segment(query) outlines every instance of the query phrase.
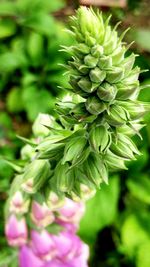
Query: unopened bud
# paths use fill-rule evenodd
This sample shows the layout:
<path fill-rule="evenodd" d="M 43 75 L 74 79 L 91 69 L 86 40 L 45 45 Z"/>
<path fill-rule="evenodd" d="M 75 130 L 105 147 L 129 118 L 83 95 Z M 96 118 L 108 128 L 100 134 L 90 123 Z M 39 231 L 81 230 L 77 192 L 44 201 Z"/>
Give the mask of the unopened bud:
<path fill-rule="evenodd" d="M 98 84 L 94 83 L 91 82 L 88 78 L 84 77 L 80 79 L 78 83 L 78 85 L 84 92 L 91 93 L 95 91 L 98 86 Z"/>
<path fill-rule="evenodd" d="M 50 166 L 48 161 L 46 160 L 35 160 L 29 164 L 25 170 L 24 174 L 23 175 L 21 187 L 24 191 L 28 193 L 33 194 L 39 190 L 39 189 L 43 184 L 49 176 L 50 170 Z"/>
<path fill-rule="evenodd" d="M 85 66 L 86 64 L 89 68 L 93 68 L 96 67 L 96 66 L 98 62 L 98 58 L 95 57 L 89 54 L 90 55 L 85 56 L 84 60 Z"/>
<path fill-rule="evenodd" d="M 40 113 L 36 119 L 32 127 L 33 132 L 35 136 L 35 137 L 44 136 L 48 135 L 49 133 L 49 129 L 45 127 L 48 126 L 52 126 L 53 122 L 54 122 L 54 118 L 51 116 L 47 114 Z"/>
<path fill-rule="evenodd" d="M 11 196 L 9 200 L 9 212 L 15 213 L 18 214 L 22 214 L 27 212 L 29 207 L 30 202 L 30 198 L 25 193 L 20 191 L 17 191 L 14 193 L 15 194 Z"/>
<path fill-rule="evenodd" d="M 89 134 L 89 141 L 92 148 L 99 153 L 101 150 L 101 152 L 107 149 L 110 144 L 109 145 L 110 141 L 110 137 L 109 133 L 106 128 L 102 125 L 96 127 L 95 126 L 92 128 Z"/>
<path fill-rule="evenodd" d="M 33 201 L 32 203 L 31 214 L 31 218 L 33 222 L 34 222 L 37 227 L 43 227 L 43 228 L 54 222 L 55 218 L 54 214 L 53 213 L 50 209 L 46 204 L 44 201 L 42 204 L 41 204 L 36 201 Z"/>
<path fill-rule="evenodd" d="M 100 99 L 107 102 L 113 101 L 115 99 L 117 91 L 117 87 L 116 89 L 115 85 L 111 85 L 108 83 L 104 83 L 102 84 L 101 84 L 99 88 L 97 90 L 97 94 Z"/>
<path fill-rule="evenodd" d="M 98 97 L 92 96 L 93 97 L 89 97 L 85 103 L 86 107 L 86 108 L 88 111 L 90 113 L 94 115 L 97 115 L 101 113 L 105 110 L 106 110 L 107 107 L 104 102 L 100 101 Z"/>
<path fill-rule="evenodd" d="M 113 70 L 107 71 L 106 80 L 107 82 L 112 83 L 116 83 L 122 79 L 123 79 L 124 75 L 124 73 L 123 69 L 119 67 L 114 67 L 116 68 L 111 69 Z"/>
<path fill-rule="evenodd" d="M 96 46 L 92 47 L 91 52 L 92 56 L 97 57 L 95 58 L 100 58 L 98 57 L 102 56 L 104 51 L 103 46 L 99 45 L 94 45 Z"/>
<path fill-rule="evenodd" d="M 91 70 L 89 75 L 92 82 L 96 83 L 100 83 L 98 84 L 103 83 L 101 82 L 105 79 L 106 75 L 106 72 L 102 70 L 100 70 L 97 66 L 96 68 Z"/>

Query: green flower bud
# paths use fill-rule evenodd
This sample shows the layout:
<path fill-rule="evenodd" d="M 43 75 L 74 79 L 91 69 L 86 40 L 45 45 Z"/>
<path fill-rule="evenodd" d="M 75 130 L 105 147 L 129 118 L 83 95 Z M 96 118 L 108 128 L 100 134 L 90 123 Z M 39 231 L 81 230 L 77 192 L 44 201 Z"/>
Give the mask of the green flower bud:
<path fill-rule="evenodd" d="M 122 60 L 124 60 L 125 51 L 125 47 L 120 46 L 118 47 L 117 47 L 115 51 L 111 54 L 112 61 L 112 65 L 116 65 L 121 64 Z"/>
<path fill-rule="evenodd" d="M 80 79 L 78 83 L 79 87 L 84 91 L 88 93 L 93 93 L 91 92 L 95 91 L 98 86 L 98 84 L 92 83 L 88 78 L 84 77 Z"/>
<path fill-rule="evenodd" d="M 121 84 L 117 84 L 117 87 L 118 91 L 116 97 L 116 99 L 122 100 L 126 100 L 131 98 L 134 93 L 139 90 L 138 83 L 139 82 L 135 82 L 135 83 L 128 85 Z"/>
<path fill-rule="evenodd" d="M 50 175 L 50 165 L 47 160 L 35 160 L 29 164 L 26 168 L 22 178 L 21 188 L 26 192 L 32 194 L 36 193 L 39 189 L 49 177 Z"/>
<path fill-rule="evenodd" d="M 70 81 L 69 82 L 70 84 L 73 88 L 73 92 L 74 92 L 82 97 L 86 97 L 84 98 L 88 97 L 88 94 L 84 91 L 82 91 L 84 90 L 80 88 L 82 87 L 79 87 L 78 83 L 80 79 L 79 77 L 76 77 L 72 75 L 70 77 Z"/>
<path fill-rule="evenodd" d="M 137 154 L 139 154 L 139 151 L 138 150 L 132 141 L 127 137 L 123 135 L 119 134 L 118 134 L 116 138 L 116 141 L 112 142 L 112 144 L 110 148 L 111 151 L 117 155 L 124 158 L 131 159 L 135 159 L 134 153 Z"/>
<path fill-rule="evenodd" d="M 36 153 L 35 152 L 35 148 L 31 146 L 28 144 L 24 146 L 21 150 L 21 158 L 24 160 L 31 160 L 33 157 L 34 159 L 34 157 Z"/>
<path fill-rule="evenodd" d="M 123 79 L 123 83 L 131 84 L 138 80 L 140 72 L 140 68 L 139 67 L 135 67 L 132 71 L 129 72 L 129 75 L 127 72 L 128 75 Z"/>
<path fill-rule="evenodd" d="M 114 33 L 108 41 L 104 43 L 104 53 L 105 55 L 109 55 L 115 50 L 117 46 L 117 43 L 118 39 L 117 41 L 118 35 L 117 37 L 117 32 L 114 32 Z"/>
<path fill-rule="evenodd" d="M 44 151 L 44 150 L 40 152 L 38 158 L 41 159 L 57 159 L 57 158 L 62 156 L 63 155 L 64 147 L 65 146 L 64 143 L 59 143 L 57 144 L 51 144 L 48 149 Z"/>
<path fill-rule="evenodd" d="M 83 64 L 82 66 L 80 63 L 80 67 L 79 65 L 78 70 L 83 74 L 88 74 L 89 72 L 89 67 L 87 67 L 87 66 Z"/>
<path fill-rule="evenodd" d="M 86 137 L 82 136 L 84 137 L 78 137 L 74 138 L 66 144 L 64 152 L 64 156 L 62 160 L 62 164 L 64 164 L 66 162 L 70 162 L 74 161 L 73 162 L 78 158 L 80 157 L 84 149 L 87 142 L 87 141 Z"/>
<path fill-rule="evenodd" d="M 104 51 L 103 46 L 99 45 L 94 45 L 96 46 L 92 47 L 91 52 L 92 56 L 97 57 L 95 58 L 100 58 L 98 57 L 102 56 Z"/>
<path fill-rule="evenodd" d="M 123 101 L 119 101 L 117 102 L 120 106 L 121 107 L 128 111 L 129 115 L 130 113 L 130 118 L 134 120 L 140 119 L 145 114 L 150 111 L 150 107 L 149 103 L 146 103 L 138 101 L 129 101 L 127 102 Z"/>
<path fill-rule="evenodd" d="M 98 187 L 99 187 L 102 182 L 103 181 L 107 183 L 108 183 L 108 173 L 106 167 L 103 162 L 100 158 L 99 155 L 93 152 L 91 152 L 87 160 L 83 163 L 83 167 L 85 174 L 86 174 L 88 179 Z"/>
<path fill-rule="evenodd" d="M 89 54 L 90 52 L 90 48 L 84 43 L 80 43 L 75 46 L 74 47 L 74 51 L 76 51 L 83 54 Z"/>
<path fill-rule="evenodd" d="M 91 81 L 95 83 L 100 83 L 104 80 L 106 76 L 106 72 L 102 70 L 101 70 L 97 67 L 93 69 L 92 69 L 89 74 L 90 78 Z"/>
<path fill-rule="evenodd" d="M 134 53 L 132 53 L 129 57 L 125 58 L 121 63 L 125 71 L 125 73 L 129 73 L 132 69 L 134 65 L 135 60 L 135 56 L 136 57 Z"/>
<path fill-rule="evenodd" d="M 91 97 L 89 97 L 85 103 L 86 108 L 88 111 L 89 112 L 94 115 L 97 115 L 101 113 L 105 110 L 106 110 L 107 106 L 106 107 L 105 103 L 101 102 L 97 97 L 93 96 Z"/>
<path fill-rule="evenodd" d="M 118 128 L 118 132 L 121 133 L 122 133 L 128 136 L 132 136 L 136 134 L 141 138 L 141 136 L 139 132 L 145 125 L 142 124 L 137 121 L 133 122 L 131 123 L 133 124 L 125 125 L 124 125 Z"/>
<path fill-rule="evenodd" d="M 91 130 L 89 134 L 89 141 L 91 146 L 95 151 L 99 153 L 100 152 L 104 151 L 105 150 L 109 147 L 110 143 L 110 135 L 105 126 L 101 125 L 99 126 L 94 127 L 96 126 L 94 126 Z"/>
<path fill-rule="evenodd" d="M 84 60 L 85 66 L 86 64 L 89 68 L 93 68 L 96 67 L 96 66 L 98 62 L 98 58 L 96 58 L 93 56 L 89 54 L 90 55 L 85 56 Z"/>
<path fill-rule="evenodd" d="M 112 105 L 109 110 L 109 114 L 106 115 L 106 119 L 109 124 L 116 127 L 121 126 L 126 123 L 126 122 L 128 119 L 127 115 L 125 111 L 121 106 L 113 105 Z"/>
<path fill-rule="evenodd" d="M 86 43 L 89 47 L 93 47 L 96 43 L 96 39 L 88 35 L 86 35 L 85 40 Z"/>
<path fill-rule="evenodd" d="M 98 62 L 97 66 L 101 69 L 110 69 L 112 66 L 112 58 L 109 56 L 105 56 L 105 55 L 101 57 Z"/>
<path fill-rule="evenodd" d="M 40 113 L 36 119 L 32 127 L 33 133 L 36 136 L 34 137 L 45 136 L 49 134 L 49 129 L 44 126 L 52 126 L 54 121 L 54 118 L 51 116 L 47 114 L 44 114 Z"/>
<path fill-rule="evenodd" d="M 56 167 L 55 170 L 54 177 L 57 188 L 57 190 L 61 192 L 65 192 L 69 193 L 72 189 L 74 185 L 74 172 L 71 168 L 69 171 L 69 164 L 67 163 L 63 164 L 60 162 L 59 162 Z"/>
<path fill-rule="evenodd" d="M 97 94 L 100 99 L 107 102 L 113 101 L 115 99 L 117 91 L 117 89 L 115 85 L 112 85 L 108 83 L 105 83 L 101 84 L 99 88 L 97 90 Z"/>
<path fill-rule="evenodd" d="M 127 169 L 124 162 L 127 159 L 120 158 L 122 157 L 117 156 L 113 153 L 110 151 L 109 151 L 105 154 L 104 159 L 105 163 L 110 170 L 115 171 L 113 170 L 125 169 L 125 170 Z"/>
<path fill-rule="evenodd" d="M 76 27 L 80 27 L 78 29 L 84 36 L 88 33 L 90 33 L 92 37 L 98 38 L 100 41 L 104 33 L 104 27 L 103 20 L 101 16 L 98 12 L 96 17 L 95 14 L 93 10 L 87 9 L 86 7 L 82 7 L 78 9 L 77 13 L 78 21 L 77 19 L 78 26 Z"/>
<path fill-rule="evenodd" d="M 89 178 L 88 180 L 85 174 L 78 169 L 76 171 L 76 177 L 74 185 L 73 191 L 79 198 L 80 199 L 84 201 L 85 200 L 87 200 L 94 196 L 96 191 L 95 187 L 92 182 L 90 182 Z"/>
<path fill-rule="evenodd" d="M 116 83 L 120 81 L 122 78 L 123 80 L 124 75 L 124 71 L 123 69 L 119 67 L 117 67 L 113 68 L 114 69 L 108 71 L 106 77 L 106 81 L 110 83 Z"/>

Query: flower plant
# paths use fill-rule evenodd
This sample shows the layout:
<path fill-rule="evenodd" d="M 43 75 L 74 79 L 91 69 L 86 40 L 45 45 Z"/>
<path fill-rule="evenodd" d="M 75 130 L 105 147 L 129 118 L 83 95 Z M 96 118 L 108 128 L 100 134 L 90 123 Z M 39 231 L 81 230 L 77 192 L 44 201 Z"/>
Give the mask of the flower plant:
<path fill-rule="evenodd" d="M 133 53 L 129 55 L 126 53 L 130 46 L 126 44 L 123 40 L 126 30 L 120 37 L 116 31 L 118 24 L 113 28 L 109 25 L 110 17 L 105 20 L 99 10 L 95 12 L 92 8 L 80 7 L 77 11 L 75 16 L 71 16 L 71 27 L 67 32 L 73 36 L 75 41 L 73 46 L 66 47 L 62 46 L 62 50 L 67 52 L 71 56 L 67 66 L 68 84 L 68 88 L 62 88 L 67 91 L 65 96 L 56 102 L 56 118 L 47 115 L 45 122 L 45 116 L 40 118 L 40 126 L 39 121 L 34 124 L 34 130 L 35 138 L 30 140 L 20 137 L 26 144 L 22 153 L 22 161 L 18 163 L 9 162 L 17 173 L 11 186 L 9 197 L 6 207 L 6 215 L 7 221 L 14 219 L 13 215 L 19 208 L 19 214 L 28 214 L 29 210 L 32 210 L 31 220 L 40 227 L 37 215 L 38 205 L 42 205 L 46 216 L 41 223 L 43 227 L 54 220 L 54 216 L 47 208 L 52 209 L 56 204 L 56 209 L 67 198 L 77 201 L 84 201 L 93 196 L 103 181 L 108 184 L 109 172 L 115 171 L 121 169 L 126 169 L 126 162 L 135 159 L 136 155 L 140 154 L 131 137 L 137 135 L 141 136 L 139 132 L 143 125 L 142 120 L 145 113 L 150 111 L 149 103 L 138 101 L 138 94 L 142 88 L 138 79 L 141 71 L 139 67 L 134 67 L 136 55 Z M 20 201 L 14 209 L 15 197 Z M 9 232 L 6 225 L 6 235 Z"/>

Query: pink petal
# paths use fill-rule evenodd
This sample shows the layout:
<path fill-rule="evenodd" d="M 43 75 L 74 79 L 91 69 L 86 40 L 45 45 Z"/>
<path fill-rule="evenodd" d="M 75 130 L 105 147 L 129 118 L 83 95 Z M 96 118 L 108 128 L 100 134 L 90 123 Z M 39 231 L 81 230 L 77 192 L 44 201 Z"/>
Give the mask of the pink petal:
<path fill-rule="evenodd" d="M 31 248 L 28 247 L 28 246 L 24 246 L 20 249 L 19 256 L 19 267 L 41 267 L 43 266 L 43 262 L 38 258 L 35 256 L 31 249 Z"/>

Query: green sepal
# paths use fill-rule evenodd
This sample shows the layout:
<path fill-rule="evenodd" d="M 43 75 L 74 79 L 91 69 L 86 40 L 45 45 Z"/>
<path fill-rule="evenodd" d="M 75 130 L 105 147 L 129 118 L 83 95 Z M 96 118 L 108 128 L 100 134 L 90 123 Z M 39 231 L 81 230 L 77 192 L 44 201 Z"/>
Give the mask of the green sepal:
<path fill-rule="evenodd" d="M 88 78 L 84 77 L 82 78 L 78 81 L 78 85 L 83 91 L 87 93 L 91 93 L 95 91 L 99 84 L 95 83 L 92 83 Z"/>
<path fill-rule="evenodd" d="M 92 56 L 94 56 L 94 57 L 98 58 L 103 55 L 104 49 L 103 50 L 103 46 L 100 45 L 96 45 L 92 47 L 91 52 Z"/>
<path fill-rule="evenodd" d="M 69 164 L 67 163 L 63 164 L 62 165 L 61 160 L 57 165 L 55 169 L 54 178 L 56 183 L 57 189 L 58 191 L 63 192 L 67 192 L 69 193 L 72 189 L 74 185 L 75 174 L 74 173 L 74 169 L 69 169 Z"/>
<path fill-rule="evenodd" d="M 135 92 L 136 91 L 140 90 L 139 89 L 138 84 L 139 86 L 138 82 L 135 82 L 135 83 L 128 85 L 121 84 L 117 84 L 117 87 L 118 91 L 116 97 L 116 99 L 121 100 L 125 100 L 130 99 Z"/>
<path fill-rule="evenodd" d="M 101 70 L 97 67 L 93 69 L 92 69 L 89 74 L 90 80 L 94 83 L 100 83 L 98 84 L 102 83 L 106 76 L 106 72 L 102 70 Z"/>
<path fill-rule="evenodd" d="M 123 107 L 122 109 L 122 107 L 115 104 L 113 105 L 109 108 L 109 115 L 108 113 L 105 117 L 108 123 L 111 125 L 116 127 L 124 125 L 127 121 L 128 119 L 127 115 L 124 109 Z"/>
<path fill-rule="evenodd" d="M 113 70 L 108 70 L 107 73 L 106 77 L 106 81 L 110 83 L 116 83 L 123 79 L 124 75 L 124 70 L 120 67 L 115 67 L 113 68 L 111 69 Z"/>
<path fill-rule="evenodd" d="M 124 159 L 121 157 L 117 156 L 113 153 L 111 151 L 107 151 L 107 152 L 104 156 L 104 161 L 111 172 L 112 171 L 122 169 L 128 170 L 127 169 L 127 167 L 125 165 L 125 161 L 128 159 L 124 158 Z"/>
<path fill-rule="evenodd" d="M 89 156 L 85 162 L 83 164 L 83 169 L 88 179 L 95 184 L 98 188 L 102 182 L 103 181 L 108 182 L 108 173 L 106 168 L 104 164 L 100 158 L 96 153 L 92 152 L 91 152 Z"/>
<path fill-rule="evenodd" d="M 50 176 L 50 167 L 51 169 L 49 162 L 46 160 L 35 160 L 29 164 L 26 168 L 22 178 L 21 188 L 26 192 L 32 194 L 36 193 L 45 182 Z"/>
<path fill-rule="evenodd" d="M 106 104 L 98 99 L 98 97 L 92 96 L 90 97 L 89 97 L 85 103 L 86 108 L 88 111 L 90 113 L 94 115 L 98 115 L 103 112 L 103 111 L 107 109 L 107 108 Z"/>
<path fill-rule="evenodd" d="M 100 69 L 105 69 L 103 70 L 107 69 L 106 70 L 112 67 L 112 58 L 109 56 L 104 56 L 100 57 L 100 58 L 97 65 Z"/>
<path fill-rule="evenodd" d="M 109 147 L 110 143 L 110 134 L 106 128 L 105 126 L 101 125 L 99 126 L 93 126 L 89 134 L 89 141 L 92 148 L 93 149 L 97 152 L 99 153 L 100 152 L 104 151 Z"/>
<path fill-rule="evenodd" d="M 84 57 L 84 61 L 85 65 L 86 65 L 90 68 L 92 68 L 96 67 L 96 66 L 98 62 L 98 58 L 96 58 L 93 56 L 89 54 L 90 55 L 88 55 Z"/>
<path fill-rule="evenodd" d="M 145 115 L 146 113 L 150 111 L 150 104 L 145 102 L 135 101 L 116 101 L 120 106 L 121 107 L 128 111 L 128 112 L 130 115 L 131 119 L 135 120 L 139 119 Z"/>
<path fill-rule="evenodd" d="M 84 136 L 82 137 L 78 137 L 72 138 L 72 140 L 67 143 L 64 150 L 64 155 L 62 160 L 62 164 L 64 164 L 66 162 L 72 162 L 74 159 L 74 161 L 79 157 L 80 157 L 82 153 L 87 142 L 87 138 Z"/>
<path fill-rule="evenodd" d="M 49 148 L 47 150 L 39 151 L 38 158 L 41 159 L 57 159 L 57 158 L 62 156 L 63 154 L 64 149 L 65 145 L 64 143 L 57 143 L 59 144 L 55 143 L 57 144 L 51 144 Z"/>
<path fill-rule="evenodd" d="M 117 91 L 117 89 L 115 85 L 111 85 L 111 84 L 105 82 L 105 83 L 102 84 L 98 87 L 97 92 L 98 97 L 102 100 L 108 102 L 113 101 L 115 99 Z"/>

